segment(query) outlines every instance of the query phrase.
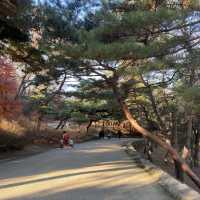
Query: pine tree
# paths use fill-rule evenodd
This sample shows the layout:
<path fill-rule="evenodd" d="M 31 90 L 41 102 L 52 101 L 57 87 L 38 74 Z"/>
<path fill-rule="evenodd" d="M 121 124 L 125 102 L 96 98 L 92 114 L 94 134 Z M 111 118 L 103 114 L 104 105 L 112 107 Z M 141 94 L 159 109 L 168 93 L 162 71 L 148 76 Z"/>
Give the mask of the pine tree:
<path fill-rule="evenodd" d="M 98 26 L 88 31 L 82 31 L 82 36 L 80 41 L 76 45 L 70 44 L 64 44 L 63 46 L 65 55 L 77 59 L 81 59 L 84 64 L 85 68 L 88 72 L 93 73 L 104 79 L 107 84 L 113 91 L 115 97 L 118 101 L 124 114 L 134 128 L 144 136 L 166 149 L 172 156 L 177 166 L 181 169 L 200 187 L 200 179 L 195 175 L 173 147 L 165 143 L 145 129 L 141 127 L 133 117 L 128 107 L 122 94 L 120 81 L 122 80 L 121 72 L 128 66 L 123 61 L 130 63 L 133 69 L 136 65 L 142 67 L 143 62 L 154 64 L 157 59 L 165 59 L 170 60 L 169 57 L 176 57 L 177 54 L 185 49 L 185 45 L 188 39 L 184 34 L 177 34 L 182 29 L 186 27 L 193 27 L 200 22 L 198 19 L 190 16 L 195 12 L 190 8 L 194 8 L 194 5 L 186 5 L 181 2 L 174 7 L 162 1 L 139 1 L 133 3 L 124 1 L 124 3 L 119 5 L 117 4 L 108 6 L 103 8 L 100 22 Z M 192 37 L 189 41 L 194 42 L 196 38 Z M 179 64 L 174 61 L 175 66 Z"/>

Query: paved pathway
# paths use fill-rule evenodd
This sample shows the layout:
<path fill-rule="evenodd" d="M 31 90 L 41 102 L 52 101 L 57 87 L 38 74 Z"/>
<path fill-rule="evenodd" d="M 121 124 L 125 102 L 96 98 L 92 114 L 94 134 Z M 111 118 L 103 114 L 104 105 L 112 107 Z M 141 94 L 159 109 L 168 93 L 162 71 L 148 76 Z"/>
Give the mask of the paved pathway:
<path fill-rule="evenodd" d="M 47 152 L 24 159 L 7 162 L 0 165 L 0 200 L 74 200 L 157 200 L 172 200 L 167 193 L 164 192 L 156 182 L 157 178 L 157 175 L 150 175 L 141 168 L 138 167 L 126 154 L 120 144 L 119 140 L 113 139 L 114 140 L 106 141 L 89 142 L 78 145 L 73 149 L 59 149 L 51 150 Z"/>

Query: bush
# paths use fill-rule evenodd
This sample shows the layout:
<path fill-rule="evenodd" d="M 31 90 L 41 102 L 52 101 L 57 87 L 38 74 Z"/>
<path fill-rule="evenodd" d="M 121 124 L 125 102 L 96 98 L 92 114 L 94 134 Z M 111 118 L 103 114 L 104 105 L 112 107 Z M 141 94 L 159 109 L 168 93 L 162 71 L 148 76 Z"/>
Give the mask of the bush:
<path fill-rule="evenodd" d="M 0 138 L 1 136 L 0 145 L 0 151 L 3 152 L 1 151 L 15 150 L 19 150 L 23 149 L 26 144 L 28 143 L 28 139 L 24 136 L 21 135 L 21 136 L 13 134 L 14 133 L 7 132 L 1 129 L 0 130 Z"/>
<path fill-rule="evenodd" d="M 0 122 L 0 139 L 1 137 L 0 144 L 0 151 L 16 150 L 20 150 L 24 148 L 25 145 L 29 142 L 28 139 L 25 134 L 25 128 L 19 125 L 20 124 L 16 121 L 10 121 L 3 119 Z"/>

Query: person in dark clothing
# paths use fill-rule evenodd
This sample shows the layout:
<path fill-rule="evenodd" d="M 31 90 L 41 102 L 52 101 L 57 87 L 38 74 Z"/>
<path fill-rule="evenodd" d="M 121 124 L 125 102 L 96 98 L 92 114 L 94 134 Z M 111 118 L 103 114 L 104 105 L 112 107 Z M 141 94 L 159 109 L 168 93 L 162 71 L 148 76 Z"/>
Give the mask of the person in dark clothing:
<path fill-rule="evenodd" d="M 119 129 L 117 133 L 118 135 L 119 140 L 120 139 L 122 135 L 122 133 Z"/>
<path fill-rule="evenodd" d="M 111 139 L 111 135 L 112 136 L 110 132 L 108 132 L 107 137 L 109 139 Z"/>
<path fill-rule="evenodd" d="M 104 138 L 105 134 L 103 128 L 99 133 L 99 139 Z"/>

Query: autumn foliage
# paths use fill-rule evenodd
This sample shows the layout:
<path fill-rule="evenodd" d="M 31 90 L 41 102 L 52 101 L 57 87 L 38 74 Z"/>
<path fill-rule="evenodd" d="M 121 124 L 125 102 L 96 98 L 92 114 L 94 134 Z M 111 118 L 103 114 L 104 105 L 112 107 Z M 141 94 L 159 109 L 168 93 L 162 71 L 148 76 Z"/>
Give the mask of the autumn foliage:
<path fill-rule="evenodd" d="M 9 60 L 2 57 L 0 57 L 0 117 L 3 118 L 11 118 L 16 117 L 19 113 L 21 109 L 20 110 L 20 106 L 21 108 L 19 100 L 15 100 L 14 98 L 16 94 L 17 89 L 16 72 L 15 68 L 11 62 Z"/>

